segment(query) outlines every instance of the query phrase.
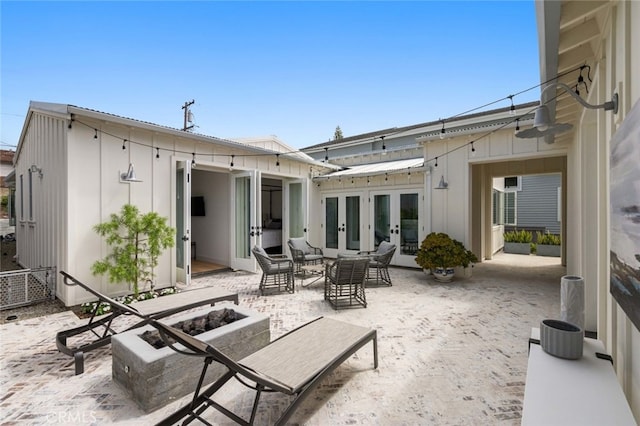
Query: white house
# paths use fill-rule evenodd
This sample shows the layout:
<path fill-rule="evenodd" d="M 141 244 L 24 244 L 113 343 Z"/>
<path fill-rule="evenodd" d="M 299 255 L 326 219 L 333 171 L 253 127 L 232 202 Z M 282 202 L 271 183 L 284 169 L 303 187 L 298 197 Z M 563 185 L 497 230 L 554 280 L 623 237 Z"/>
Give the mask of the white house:
<path fill-rule="evenodd" d="M 262 244 L 264 222 L 262 212 L 268 204 L 262 203 L 262 187 L 279 187 L 278 207 L 274 207 L 282 226 L 269 237 L 281 245 L 288 237 L 303 236 L 310 226 L 306 199 L 309 193 L 310 176 L 328 171 L 329 167 L 274 140 L 246 144 L 197 134 L 71 105 L 31 102 L 16 151 L 15 170 L 17 220 L 16 226 L 18 262 L 25 267 L 55 267 L 96 286 L 103 292 L 114 295 L 130 292 L 119 284 L 111 284 L 106 277 L 92 277 L 90 265 L 107 254 L 108 246 L 93 230 L 93 226 L 104 221 L 127 203 L 135 205 L 143 212 L 154 211 L 167 218 L 177 231 L 175 248 L 164 253 L 155 272 L 158 286 L 189 282 L 191 273 L 191 248 L 197 249 L 198 259 L 238 269 L 256 271 L 256 262 L 250 255 L 251 245 Z M 87 295 L 58 282 L 56 295 L 68 306 L 86 301 Z M 197 216 L 190 216 L 192 200 L 198 208 Z M 136 180 L 130 179 L 133 170 Z"/>
<path fill-rule="evenodd" d="M 640 300 L 635 300 L 635 311 L 623 305 L 611 294 L 611 142 L 640 99 L 640 26 L 640 3 L 631 1 L 562 1 L 535 1 L 539 31 L 541 100 L 555 121 L 573 125 L 567 132 L 555 134 L 555 126 L 531 128 L 537 103 L 517 105 L 512 116 L 510 107 L 411 126 L 383 130 L 310 147 L 302 151 L 316 159 L 283 152 L 267 141 L 249 141 L 249 145 L 207 137 L 69 105 L 32 103 L 18 146 L 15 163 L 18 256 L 24 266 L 55 265 L 87 281 L 98 282 L 104 292 L 115 293 L 122 290 L 91 276 L 90 265 L 105 253 L 106 246 L 90 229 L 126 202 L 168 217 L 186 242 L 165 255 L 158 270 L 158 282 L 188 281 L 191 241 L 196 240 L 198 256 L 239 269 L 255 270 L 255 262 L 249 255 L 249 245 L 262 242 L 262 231 L 269 221 L 281 219 L 281 241 L 291 236 L 305 236 L 331 256 L 338 253 L 371 249 L 384 237 L 399 245 L 393 264 L 412 266 L 416 244 L 431 231 L 446 232 L 470 247 L 480 259 L 491 259 L 503 231 L 493 223 L 493 178 L 545 174 L 561 174 L 560 233 L 563 241 L 562 258 L 568 274 L 585 278 L 586 314 L 585 329 L 596 332 L 613 358 L 616 371 L 636 419 L 640 419 L 640 327 L 636 321 Z M 204 200 L 205 216 L 190 218 L 191 192 Z M 69 305 L 82 302 L 82 296 L 58 285 L 58 296 Z M 120 180 L 131 162 L 142 182 L 126 183 Z M 617 111 L 582 107 L 611 101 L 617 96 Z M 626 162 L 629 174 L 637 173 L 639 160 Z M 637 179 L 629 189 L 640 200 Z M 262 201 L 263 187 L 276 188 L 265 193 L 269 208 Z M 515 132 L 539 135 L 533 138 L 517 138 Z M 346 167 L 338 171 L 328 163 Z M 571 94 L 580 89 L 580 100 Z M 624 236 L 633 241 L 635 233 Z"/>
<path fill-rule="evenodd" d="M 636 419 L 640 420 L 640 299 L 637 295 L 624 306 L 612 294 L 611 251 L 619 236 L 611 233 L 612 168 L 610 164 L 612 141 L 624 123 L 627 134 L 636 135 L 639 119 L 630 114 L 633 108 L 640 110 L 640 29 L 640 3 L 632 1 L 536 1 L 540 55 L 541 102 L 548 108 L 552 124 L 549 128 L 538 126 L 527 133 L 539 136 L 532 138 L 517 138 L 513 128 L 518 124 L 522 131 L 531 129 L 533 107 L 519 105 L 515 116 L 523 118 L 517 123 L 508 120 L 508 108 L 450 120 L 383 130 L 309 147 L 303 151 L 319 160 L 328 157 L 329 161 L 352 168 L 315 179 L 321 194 L 316 206 L 325 216 L 324 223 L 334 225 L 337 210 L 338 239 L 330 228 L 325 229 L 324 245 L 342 249 L 374 246 L 379 225 L 409 254 L 411 249 L 404 232 L 403 196 L 410 201 L 410 228 L 417 217 L 419 239 L 430 231 L 446 232 L 465 243 L 482 259 L 489 259 L 500 244 L 502 229 L 492 223 L 492 183 L 494 178 L 546 174 L 560 174 L 560 233 L 563 241 L 562 260 L 569 274 L 585 278 L 586 317 L 585 328 L 596 333 L 613 357 L 615 369 Z M 638 226 L 637 213 L 640 197 L 639 159 L 636 147 L 622 165 L 627 169 L 615 171 L 636 180 L 622 189 L 636 204 L 627 208 L 628 226 Z M 623 236 L 630 246 L 639 248 L 638 231 L 626 230 Z M 387 196 L 391 201 L 390 220 L 377 224 L 378 211 L 385 212 Z M 573 125 L 566 132 L 555 134 L 556 130 L 570 126 L 553 126 L 553 122 Z M 361 232 L 347 231 L 345 227 L 359 223 Z M 399 159 L 415 159 L 414 163 L 400 163 Z M 618 110 L 609 109 L 616 97 Z M 441 180 L 449 185 L 442 190 Z M 423 144 L 421 152 L 416 142 Z"/>

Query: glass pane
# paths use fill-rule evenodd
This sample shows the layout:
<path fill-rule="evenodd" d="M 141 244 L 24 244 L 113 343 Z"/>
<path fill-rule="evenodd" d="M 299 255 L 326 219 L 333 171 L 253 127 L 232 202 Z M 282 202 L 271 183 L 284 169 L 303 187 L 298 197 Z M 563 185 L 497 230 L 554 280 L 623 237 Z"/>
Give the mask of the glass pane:
<path fill-rule="evenodd" d="M 400 199 L 401 235 L 401 253 L 407 255 L 414 255 L 418 248 L 418 206 L 419 198 L 417 193 L 411 194 L 401 194 Z"/>
<path fill-rule="evenodd" d="M 346 246 L 347 250 L 360 250 L 360 225 L 359 196 L 352 196 L 350 197 L 346 197 Z"/>
<path fill-rule="evenodd" d="M 290 237 L 294 238 L 297 237 L 303 237 L 304 235 L 303 228 L 304 230 L 303 220 L 304 222 L 303 211 L 302 188 L 302 183 L 294 183 L 289 185 L 290 190 L 289 193 L 289 204 L 290 208 L 289 219 Z"/>
<path fill-rule="evenodd" d="M 184 235 L 184 169 L 177 169 L 176 176 L 176 264 L 177 268 L 184 268 L 184 242 L 181 240 Z"/>
<path fill-rule="evenodd" d="M 249 232 L 250 226 L 251 192 L 250 190 L 251 178 L 249 176 L 236 178 L 235 196 L 236 202 L 235 218 L 236 254 L 236 258 L 249 258 L 250 254 L 250 236 Z"/>
<path fill-rule="evenodd" d="M 378 195 L 374 196 L 374 243 L 376 249 L 382 241 L 390 242 L 390 195 L 386 194 L 387 195 Z"/>
<path fill-rule="evenodd" d="M 338 249 L 338 197 L 332 197 L 330 198 L 326 198 L 325 213 L 325 244 L 327 248 Z"/>

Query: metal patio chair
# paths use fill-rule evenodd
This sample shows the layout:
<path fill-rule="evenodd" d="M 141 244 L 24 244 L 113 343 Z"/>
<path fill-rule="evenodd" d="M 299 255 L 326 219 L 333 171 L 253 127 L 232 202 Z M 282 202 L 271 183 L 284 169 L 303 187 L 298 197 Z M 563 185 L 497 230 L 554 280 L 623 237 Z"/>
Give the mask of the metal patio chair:
<path fill-rule="evenodd" d="M 388 267 L 396 249 L 396 245 L 383 240 L 375 251 L 361 251 L 359 254 L 368 256 L 370 259 L 369 268 L 367 272 L 367 285 L 371 284 L 391 286 L 392 284 L 391 278 L 388 271 Z M 375 268 L 375 280 L 371 279 L 373 278 L 371 272 Z"/>
<path fill-rule="evenodd" d="M 295 291 L 294 275 L 294 265 L 292 260 L 284 255 L 270 255 L 261 247 L 256 246 L 251 250 L 263 272 L 259 287 L 261 294 L 264 294 L 265 290 L 277 288 L 278 291 L 286 291 L 292 293 Z"/>
<path fill-rule="evenodd" d="M 325 268 L 325 280 L 324 299 L 330 303 L 334 309 L 339 309 L 362 306 L 366 308 L 367 304 L 365 290 L 365 282 L 370 261 L 368 257 L 361 256 L 359 257 L 350 256 L 348 257 L 339 257 L 331 264 L 327 264 Z"/>

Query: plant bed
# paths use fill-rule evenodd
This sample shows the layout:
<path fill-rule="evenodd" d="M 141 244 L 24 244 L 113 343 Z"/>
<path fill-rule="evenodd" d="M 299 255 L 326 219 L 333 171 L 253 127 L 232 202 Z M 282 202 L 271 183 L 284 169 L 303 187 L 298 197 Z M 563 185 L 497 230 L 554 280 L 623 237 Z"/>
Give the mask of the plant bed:
<path fill-rule="evenodd" d="M 533 239 L 533 236 L 531 232 L 524 230 L 515 230 L 503 233 L 504 243 L 503 251 L 506 253 L 519 254 L 527 254 L 527 255 L 531 253 L 531 243 Z"/>
<path fill-rule="evenodd" d="M 537 234 L 537 241 L 536 254 L 540 256 L 561 257 L 561 241 L 560 236 L 548 233 L 543 234 L 539 232 Z"/>
<path fill-rule="evenodd" d="M 529 255 L 531 250 L 530 243 L 521 243 L 509 242 L 505 242 L 503 249 L 504 253 L 521 254 Z"/>

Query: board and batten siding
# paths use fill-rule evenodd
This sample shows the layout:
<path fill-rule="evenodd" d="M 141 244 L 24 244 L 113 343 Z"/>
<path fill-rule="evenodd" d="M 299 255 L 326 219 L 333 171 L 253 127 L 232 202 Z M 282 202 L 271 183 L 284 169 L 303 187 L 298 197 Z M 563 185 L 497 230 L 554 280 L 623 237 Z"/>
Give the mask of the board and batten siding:
<path fill-rule="evenodd" d="M 67 122 L 65 118 L 54 115 L 47 115 L 34 112 L 25 131 L 19 163 L 16 169 L 16 225 L 20 236 L 17 242 L 18 263 L 31 268 L 56 266 L 65 264 L 66 228 L 66 152 Z M 31 166 L 35 166 L 36 171 L 30 172 Z"/>
<path fill-rule="evenodd" d="M 561 228 L 559 218 L 559 201 L 558 190 L 561 186 L 561 174 L 545 174 L 541 175 L 526 175 L 521 177 L 522 181 L 521 190 L 517 192 L 517 228 L 540 227 L 545 227 L 549 233 L 556 234 L 560 234 Z"/>

